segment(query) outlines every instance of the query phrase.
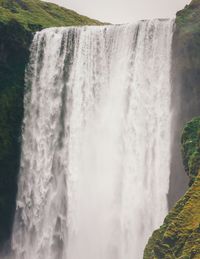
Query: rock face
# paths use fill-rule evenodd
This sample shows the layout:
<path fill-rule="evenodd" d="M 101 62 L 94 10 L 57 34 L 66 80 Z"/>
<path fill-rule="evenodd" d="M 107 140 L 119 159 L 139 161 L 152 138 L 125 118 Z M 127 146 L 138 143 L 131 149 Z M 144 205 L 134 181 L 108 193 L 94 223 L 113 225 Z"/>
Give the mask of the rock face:
<path fill-rule="evenodd" d="M 97 25 L 101 22 L 87 18 L 76 13 L 53 4 L 47 3 L 37 0 L 0 0 L 0 88 L 0 174 L 0 244 L 2 245 L 9 237 L 11 232 L 13 217 L 15 209 L 15 203 L 17 188 L 17 178 L 19 169 L 21 138 L 21 127 L 23 115 L 24 78 L 24 73 L 27 62 L 29 58 L 29 48 L 35 31 L 48 27 L 57 26 L 82 25 Z"/>
<path fill-rule="evenodd" d="M 184 164 L 186 170 L 190 178 L 190 188 L 182 198 L 178 202 L 166 218 L 160 229 L 154 232 L 147 245 L 144 254 L 144 259 L 172 259 L 176 258 L 185 259 L 193 258 L 200 259 L 200 118 L 196 118 L 187 124 L 183 131 L 182 138 L 182 149 Z"/>
<path fill-rule="evenodd" d="M 175 189 L 180 189 L 185 186 L 185 181 L 189 182 L 189 189 L 183 197 L 178 202 L 166 218 L 160 229 L 155 231 L 147 244 L 144 254 L 145 259 L 170 259 L 179 258 L 183 259 L 196 258 L 200 259 L 200 118 L 196 117 L 200 115 L 200 0 L 193 0 L 190 5 L 186 6 L 185 9 L 177 13 L 175 33 L 174 32 L 173 47 L 172 81 L 174 87 L 173 96 L 180 96 L 179 103 L 176 104 L 177 112 L 174 117 L 174 128 L 181 129 L 186 122 L 191 120 L 185 127 L 183 131 L 177 130 L 174 136 L 172 150 L 172 171 L 169 200 L 171 206 L 181 193 L 177 193 Z M 180 167 L 181 163 L 178 153 L 182 154 L 183 168 Z M 181 138 L 181 153 L 179 144 L 177 141 Z M 184 176 L 189 175 L 189 180 Z"/>
<path fill-rule="evenodd" d="M 199 107 L 200 107 L 199 99 L 200 95 L 200 0 L 193 0 L 190 5 L 186 6 L 184 10 L 178 12 L 176 19 L 176 29 L 174 34 L 173 49 L 174 49 L 173 54 L 173 71 L 175 71 L 173 78 L 174 82 L 179 86 L 175 90 L 180 92 L 181 97 L 180 101 L 180 105 L 182 112 L 182 119 L 184 123 L 191 119 L 191 117 L 199 116 L 200 111 Z"/>
<path fill-rule="evenodd" d="M 174 34 L 173 43 L 172 72 L 173 94 L 172 99 L 177 110 L 174 116 L 173 133 L 175 128 L 176 130 L 172 144 L 172 158 L 171 171 L 172 171 L 170 184 L 169 199 L 170 209 L 174 204 L 184 193 L 187 187 L 188 180 L 182 166 L 182 160 L 180 150 L 180 145 L 181 131 L 186 122 L 190 121 L 192 118 L 200 115 L 200 39 L 200 0 L 194 0 L 181 11 L 177 12 L 176 22 L 176 26 Z M 177 103 L 177 96 L 181 97 Z"/>

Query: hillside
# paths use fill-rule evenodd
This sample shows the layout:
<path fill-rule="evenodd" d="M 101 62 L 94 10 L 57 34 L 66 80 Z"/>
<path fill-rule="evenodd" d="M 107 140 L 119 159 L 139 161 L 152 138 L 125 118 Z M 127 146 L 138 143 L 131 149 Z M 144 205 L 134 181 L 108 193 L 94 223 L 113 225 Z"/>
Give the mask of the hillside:
<path fill-rule="evenodd" d="M 15 204 L 17 188 L 17 180 L 19 168 L 21 141 L 21 133 L 23 113 L 24 79 L 24 71 L 29 58 L 29 48 L 35 31 L 40 30 L 47 27 L 64 26 L 91 25 L 97 25 L 101 23 L 56 5 L 36 0 L 0 0 L 0 88 L 0 173 L 0 246 L 9 238 L 11 233 Z"/>
<path fill-rule="evenodd" d="M 12 20 L 16 21 L 26 29 L 31 31 L 54 26 L 69 26 L 74 25 L 72 26 L 85 25 L 99 25 L 100 23 L 99 21 L 93 20 L 85 16 L 80 15 L 72 10 L 69 10 L 51 3 L 44 2 L 37 0 L 0 0 L 0 21 L 5 24 Z"/>

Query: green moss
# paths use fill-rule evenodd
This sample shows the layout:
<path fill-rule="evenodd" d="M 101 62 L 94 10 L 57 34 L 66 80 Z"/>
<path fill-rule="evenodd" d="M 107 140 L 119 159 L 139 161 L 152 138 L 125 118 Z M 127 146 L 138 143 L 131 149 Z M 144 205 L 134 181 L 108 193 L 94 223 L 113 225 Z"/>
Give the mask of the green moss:
<path fill-rule="evenodd" d="M 154 232 L 147 245 L 144 254 L 144 259 L 158 259 L 177 258 L 181 259 L 190 258 L 200 258 L 200 193 L 200 155 L 199 151 L 200 139 L 200 118 L 196 118 L 187 124 L 183 131 L 182 138 L 182 153 L 185 167 L 191 179 L 190 187 L 186 194 L 180 199 L 176 205 L 168 215 L 160 229 Z"/>
<path fill-rule="evenodd" d="M 183 125 L 183 124 L 190 120 L 194 117 L 199 116 L 199 110 L 200 88 L 200 0 L 193 0 L 190 5 L 188 5 L 182 10 L 177 13 L 176 22 L 176 26 L 173 39 L 173 64 L 172 70 L 174 73 L 172 74 L 173 78 L 173 83 L 176 87 L 175 90 L 180 97 L 181 116 L 179 124 Z"/>
<path fill-rule="evenodd" d="M 200 31 L 199 25 L 200 23 L 199 10 L 200 12 L 200 4 L 199 0 L 194 0 L 189 4 L 191 5 L 186 5 L 186 7 L 182 10 L 177 13 L 176 22 L 177 26 L 182 29 L 182 33 L 187 33 L 196 32 L 197 30 Z"/>
<path fill-rule="evenodd" d="M 183 132 L 181 141 L 182 145 L 182 153 L 185 170 L 188 174 L 190 178 L 190 185 L 193 183 L 197 175 L 198 171 L 200 167 L 200 120 L 199 118 L 195 118 L 189 123 L 188 123 Z"/>
<path fill-rule="evenodd" d="M 32 31 L 39 28 L 45 28 L 55 26 L 60 26 L 93 25 L 97 25 L 101 24 L 99 21 L 91 19 L 85 16 L 82 16 L 71 10 L 66 9 L 56 5 L 44 2 L 37 0 L 0 0 L 0 22 L 7 23 L 12 20 L 17 21 L 21 25 L 28 30 Z"/>

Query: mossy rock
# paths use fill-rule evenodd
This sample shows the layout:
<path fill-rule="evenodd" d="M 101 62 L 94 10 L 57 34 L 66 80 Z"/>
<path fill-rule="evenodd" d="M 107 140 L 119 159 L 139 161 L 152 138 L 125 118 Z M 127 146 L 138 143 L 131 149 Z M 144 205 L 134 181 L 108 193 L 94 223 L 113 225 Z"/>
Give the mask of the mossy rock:
<path fill-rule="evenodd" d="M 197 118 L 194 118 L 191 122 L 187 124 L 183 131 L 182 138 L 181 137 L 182 151 L 183 163 L 186 171 L 190 178 L 190 185 L 193 183 L 198 173 L 198 171 L 200 167 L 200 120 L 197 116 Z"/>
<path fill-rule="evenodd" d="M 190 187 L 186 194 L 182 197 L 168 215 L 160 229 L 154 232 L 145 249 L 144 255 L 144 259 L 173 259 L 200 258 L 200 162 L 199 164 L 200 156 L 199 150 L 200 140 L 200 118 L 195 118 L 187 124 L 183 131 L 182 138 L 182 153 L 185 167 L 190 177 Z"/>

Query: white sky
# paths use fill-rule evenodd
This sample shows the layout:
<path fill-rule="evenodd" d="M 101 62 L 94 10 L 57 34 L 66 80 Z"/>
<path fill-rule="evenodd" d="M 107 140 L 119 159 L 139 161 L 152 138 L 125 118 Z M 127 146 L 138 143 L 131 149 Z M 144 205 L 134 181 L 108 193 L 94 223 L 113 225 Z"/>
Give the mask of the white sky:
<path fill-rule="evenodd" d="M 158 18 L 166 18 L 175 17 L 176 12 L 181 9 L 192 0 L 44 0 L 46 1 L 55 3 L 65 7 L 69 9 L 73 9 L 79 13 L 90 17 L 91 18 L 97 19 L 103 22 L 118 23 L 122 23 L 131 22 L 136 20 Z"/>

